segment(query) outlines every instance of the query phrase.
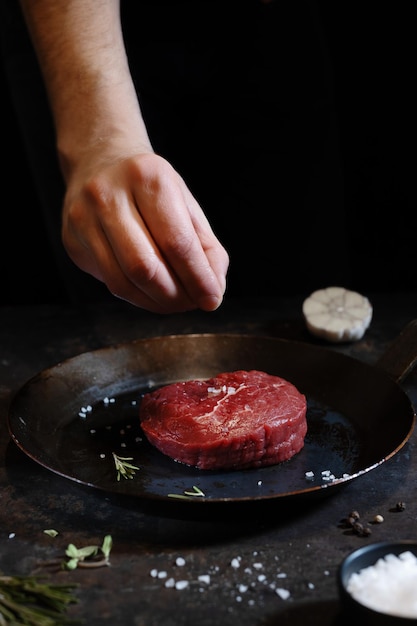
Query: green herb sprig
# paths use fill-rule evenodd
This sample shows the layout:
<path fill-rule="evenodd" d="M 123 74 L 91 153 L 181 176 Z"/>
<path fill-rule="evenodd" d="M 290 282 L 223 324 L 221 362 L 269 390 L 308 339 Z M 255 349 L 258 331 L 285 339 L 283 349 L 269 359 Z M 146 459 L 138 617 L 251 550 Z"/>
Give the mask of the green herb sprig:
<path fill-rule="evenodd" d="M 71 624 L 77 624 L 81 622 L 68 619 L 65 614 L 69 604 L 79 602 L 73 592 L 77 585 L 73 584 L 57 585 L 44 582 L 33 576 L 5 576 L 0 573 L 0 626 L 18 626 L 22 625 L 35 626 L 61 626 Z"/>
<path fill-rule="evenodd" d="M 135 466 L 128 462 L 133 460 L 133 457 L 122 457 L 117 455 L 116 453 L 112 452 L 113 457 L 117 474 L 117 480 L 120 481 L 121 477 L 128 479 L 132 479 L 139 467 Z"/>
<path fill-rule="evenodd" d="M 168 494 L 168 497 L 180 499 L 188 499 L 196 497 L 205 497 L 205 493 L 198 487 L 193 485 L 192 490 L 193 491 L 187 490 L 186 490 L 181 494 L 176 494 L 172 493 Z"/>
<path fill-rule="evenodd" d="M 110 535 L 106 535 L 101 546 L 92 545 L 81 548 L 76 548 L 75 544 L 69 544 L 65 553 L 69 560 L 63 563 L 63 567 L 66 569 L 73 570 L 78 567 L 83 568 L 96 568 L 110 565 L 110 561 L 109 559 L 112 546 L 112 538 Z"/>

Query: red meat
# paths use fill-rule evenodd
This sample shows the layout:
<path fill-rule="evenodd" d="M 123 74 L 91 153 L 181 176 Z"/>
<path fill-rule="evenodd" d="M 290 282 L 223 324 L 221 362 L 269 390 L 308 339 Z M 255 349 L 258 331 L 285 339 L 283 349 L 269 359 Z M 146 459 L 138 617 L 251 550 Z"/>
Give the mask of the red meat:
<path fill-rule="evenodd" d="M 206 381 L 194 380 L 170 384 L 144 395 L 140 405 L 139 417 L 143 431 L 150 443 L 163 453 L 179 462 L 206 470 L 254 468 L 276 464 L 289 459 L 303 448 L 307 428 L 306 413 L 307 405 L 305 396 L 292 384 L 284 379 L 258 370 L 223 373 Z"/>

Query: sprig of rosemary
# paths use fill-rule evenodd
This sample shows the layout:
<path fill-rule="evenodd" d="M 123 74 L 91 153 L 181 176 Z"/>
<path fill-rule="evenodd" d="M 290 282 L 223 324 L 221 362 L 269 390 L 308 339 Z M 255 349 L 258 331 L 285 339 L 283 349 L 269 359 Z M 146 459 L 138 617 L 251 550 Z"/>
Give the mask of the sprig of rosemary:
<path fill-rule="evenodd" d="M 0 626 L 18 626 L 22 625 L 35 626 L 61 626 L 71 624 L 79 624 L 80 621 L 70 620 L 64 615 L 69 604 L 79 602 L 72 590 L 79 585 L 73 584 L 59 585 L 42 582 L 34 576 L 5 576 L 0 573 Z"/>
<path fill-rule="evenodd" d="M 66 569 L 73 570 L 78 567 L 85 568 L 96 568 L 110 565 L 110 561 L 109 559 L 112 546 L 112 538 L 110 535 L 106 535 L 101 546 L 92 545 L 81 548 L 76 548 L 75 544 L 69 544 L 65 553 L 69 560 L 63 563 L 63 567 Z"/>
<path fill-rule="evenodd" d="M 117 455 L 116 453 L 112 452 L 113 457 L 117 474 L 117 480 L 120 481 L 121 477 L 128 479 L 132 479 L 139 467 L 135 466 L 128 462 L 133 460 L 133 457 L 122 457 Z"/>
<path fill-rule="evenodd" d="M 198 487 L 193 485 L 192 490 L 193 491 L 185 490 L 184 490 L 183 494 L 176 494 L 172 493 L 168 494 L 168 497 L 180 499 L 189 499 L 195 497 L 205 497 L 205 493 Z"/>

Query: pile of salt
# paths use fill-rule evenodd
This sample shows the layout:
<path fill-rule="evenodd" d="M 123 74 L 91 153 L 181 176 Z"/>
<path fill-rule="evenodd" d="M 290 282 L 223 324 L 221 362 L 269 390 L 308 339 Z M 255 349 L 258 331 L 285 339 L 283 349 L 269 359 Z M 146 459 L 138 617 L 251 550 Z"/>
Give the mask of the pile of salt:
<path fill-rule="evenodd" d="M 410 551 L 405 551 L 398 555 L 387 554 L 384 558 L 380 558 L 374 565 L 364 568 L 358 572 L 351 575 L 348 581 L 347 590 L 358 602 L 370 608 L 386 614 L 410 618 L 417 618 L 417 556 Z"/>

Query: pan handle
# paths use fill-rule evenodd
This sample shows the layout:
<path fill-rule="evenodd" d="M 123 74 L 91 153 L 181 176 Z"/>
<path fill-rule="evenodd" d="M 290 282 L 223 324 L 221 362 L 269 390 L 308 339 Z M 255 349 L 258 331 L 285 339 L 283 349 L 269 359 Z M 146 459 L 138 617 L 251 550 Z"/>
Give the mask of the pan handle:
<path fill-rule="evenodd" d="M 390 375 L 395 381 L 400 382 L 410 373 L 417 361 L 417 319 L 410 321 L 375 364 Z"/>

